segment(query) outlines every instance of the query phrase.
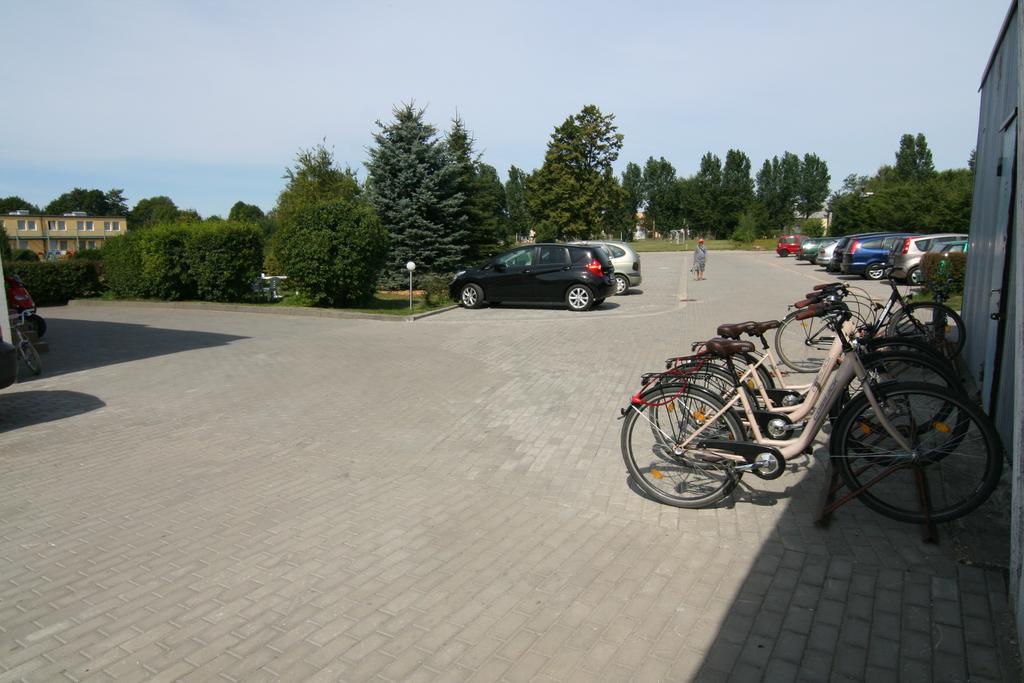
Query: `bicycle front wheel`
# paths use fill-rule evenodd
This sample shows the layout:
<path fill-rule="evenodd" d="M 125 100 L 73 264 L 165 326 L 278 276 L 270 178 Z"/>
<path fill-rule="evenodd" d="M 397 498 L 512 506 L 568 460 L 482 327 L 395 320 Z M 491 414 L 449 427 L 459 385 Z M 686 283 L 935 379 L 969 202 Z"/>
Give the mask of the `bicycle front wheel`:
<path fill-rule="evenodd" d="M 702 390 L 691 386 L 684 389 L 670 386 L 656 388 L 644 393 L 640 404 L 631 404 L 624 419 L 620 441 L 623 458 L 632 480 L 650 497 L 660 502 L 683 508 L 704 508 L 726 497 L 734 489 L 742 474 L 735 471 L 732 461 L 703 455 L 695 449 L 682 449 L 677 446 L 697 429 L 706 426 L 702 434 L 705 438 L 744 441 L 744 431 L 736 417 L 729 412 L 714 418 L 723 405 L 721 400 Z"/>
<path fill-rule="evenodd" d="M 950 521 L 971 512 L 986 500 L 998 484 L 1002 466 L 1002 453 L 998 436 L 988 417 L 969 400 L 945 387 L 917 382 L 893 382 L 874 386 L 873 390 L 886 418 L 911 446 L 909 452 L 885 429 L 864 394 L 857 396 L 842 411 L 831 436 L 830 449 L 834 464 L 847 487 L 852 491 L 860 491 L 858 498 L 872 510 L 896 520 L 917 523 Z"/>
<path fill-rule="evenodd" d="M 949 307 L 935 302 L 919 302 L 908 305 L 893 318 L 887 329 L 887 335 L 892 336 L 918 337 L 924 339 L 949 359 L 956 357 L 963 349 L 966 339 L 965 326 L 959 315 Z"/>
<path fill-rule="evenodd" d="M 37 376 L 41 374 L 42 368 L 42 364 L 38 352 L 28 340 L 23 339 L 19 344 L 19 354 L 22 360 L 31 373 Z"/>
<path fill-rule="evenodd" d="M 817 372 L 827 357 L 835 335 L 822 318 L 815 317 L 804 320 L 797 320 L 794 312 L 786 318 L 777 330 L 774 338 L 775 348 L 780 361 L 791 369 L 798 372 Z"/>

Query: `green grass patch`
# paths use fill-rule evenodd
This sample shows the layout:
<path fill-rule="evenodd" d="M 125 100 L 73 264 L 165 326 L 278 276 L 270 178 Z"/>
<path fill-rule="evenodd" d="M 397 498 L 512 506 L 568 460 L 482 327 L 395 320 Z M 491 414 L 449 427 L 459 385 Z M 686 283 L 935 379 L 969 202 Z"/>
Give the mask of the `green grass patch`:
<path fill-rule="evenodd" d="M 451 305 L 450 301 L 427 303 L 423 292 L 414 290 L 412 308 L 410 308 L 408 292 L 377 292 L 372 299 L 351 306 L 337 309 L 356 312 L 393 315 L 412 315 L 426 312 Z"/>
<path fill-rule="evenodd" d="M 678 244 L 670 240 L 649 239 L 630 242 L 633 249 L 639 253 L 658 252 L 693 251 L 696 246 L 696 241 L 691 239 Z M 738 243 L 731 240 L 706 240 L 705 245 L 709 251 L 735 250 L 758 251 L 774 251 L 777 244 L 777 239 L 759 239 L 752 242 L 744 243 Z"/>

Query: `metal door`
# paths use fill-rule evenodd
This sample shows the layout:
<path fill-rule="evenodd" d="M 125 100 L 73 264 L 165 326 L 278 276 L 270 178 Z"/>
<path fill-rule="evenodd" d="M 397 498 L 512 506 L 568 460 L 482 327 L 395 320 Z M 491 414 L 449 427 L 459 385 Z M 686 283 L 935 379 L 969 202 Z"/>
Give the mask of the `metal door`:
<path fill-rule="evenodd" d="M 993 257 L 989 273 L 989 318 L 986 324 L 984 366 L 981 391 L 984 407 L 989 414 L 993 414 L 993 387 L 997 380 L 1000 362 L 1000 320 L 1007 313 L 1002 305 L 1008 254 L 1008 239 L 1013 229 L 1013 210 L 1015 194 L 1017 125 L 1014 115 L 1003 130 L 1002 145 L 999 169 L 999 192 L 998 207 L 996 215 L 1001 224 L 1001 230 L 996 231 L 992 252 Z"/>

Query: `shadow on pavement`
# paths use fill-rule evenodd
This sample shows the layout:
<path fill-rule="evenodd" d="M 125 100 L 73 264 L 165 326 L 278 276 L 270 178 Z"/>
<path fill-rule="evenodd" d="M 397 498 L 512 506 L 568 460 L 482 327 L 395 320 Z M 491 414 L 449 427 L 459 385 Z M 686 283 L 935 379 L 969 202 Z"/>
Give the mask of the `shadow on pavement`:
<path fill-rule="evenodd" d="M 0 393 L 0 433 L 32 425 L 55 421 L 89 412 L 104 407 L 106 403 L 92 395 L 73 391 L 57 390 L 41 391 L 32 390 L 28 391 Z"/>
<path fill-rule="evenodd" d="M 735 509 L 751 518 L 754 505 L 785 504 L 764 542 L 740 556 L 727 573 L 702 578 L 703 606 L 677 610 L 674 634 L 695 644 L 675 680 L 734 681 L 1022 680 L 1007 591 L 1009 483 L 1006 479 L 988 502 L 969 516 L 938 527 L 938 545 L 924 542 L 920 526 L 899 523 L 874 513 L 856 500 L 837 510 L 826 528 L 814 524 L 827 475 L 825 450 L 820 449 L 807 476 L 782 492 L 765 492 L 752 477 L 731 496 Z"/>
<path fill-rule="evenodd" d="M 177 330 L 151 327 L 147 325 L 55 318 L 49 320 L 45 339 L 51 351 L 42 355 L 43 371 L 39 379 L 99 367 L 196 349 L 225 345 L 247 337 L 186 330 Z M 20 383 L 25 384 L 36 378 L 21 377 Z"/>

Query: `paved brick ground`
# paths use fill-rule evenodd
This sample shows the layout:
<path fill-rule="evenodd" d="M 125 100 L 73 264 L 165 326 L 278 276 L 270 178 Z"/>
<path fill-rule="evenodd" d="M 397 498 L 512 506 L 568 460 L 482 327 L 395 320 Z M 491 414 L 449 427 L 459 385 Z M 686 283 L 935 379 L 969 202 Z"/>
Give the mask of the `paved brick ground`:
<path fill-rule="evenodd" d="M 618 448 L 618 412 L 643 370 L 655 369 L 721 322 L 776 316 L 825 274 L 768 254 L 710 254 L 707 282 L 687 282 L 688 255 L 646 254 L 643 292 L 614 299 L 587 315 L 546 307 L 505 306 L 398 323 L 123 306 L 51 308 L 44 375 L 0 393 L 0 681 L 104 680 L 549 681 L 576 680 L 1016 680 L 1019 676 L 999 559 L 975 552 L 958 527 L 946 528 L 940 547 L 923 544 L 916 529 L 893 523 L 851 504 L 824 530 L 811 523 L 824 469 L 811 457 L 774 482 L 747 481 L 730 501 L 704 511 L 679 510 L 647 501 L 629 486 Z M 1006 545 L 995 526 L 993 546 Z"/>

